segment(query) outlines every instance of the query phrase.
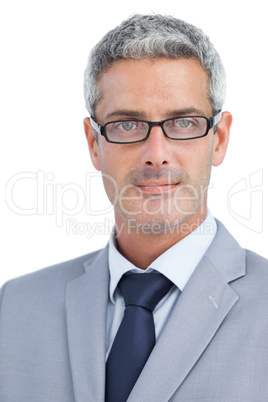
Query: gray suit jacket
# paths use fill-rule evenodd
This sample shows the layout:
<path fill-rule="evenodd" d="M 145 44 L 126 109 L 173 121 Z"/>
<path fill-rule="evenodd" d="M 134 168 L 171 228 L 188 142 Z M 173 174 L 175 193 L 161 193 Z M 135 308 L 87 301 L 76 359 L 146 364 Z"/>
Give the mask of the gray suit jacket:
<path fill-rule="evenodd" d="M 190 279 L 178 300 L 167 324 L 129 397 L 127 402 L 246 402 L 268 402 L 268 261 L 251 252 L 241 249 L 222 224 L 218 223 L 218 232 L 212 244 Z M 0 402 L 104 402 L 106 308 L 107 304 L 109 276 L 107 254 L 107 247 L 105 249 L 8 282 L 2 289 L 0 311 Z"/>

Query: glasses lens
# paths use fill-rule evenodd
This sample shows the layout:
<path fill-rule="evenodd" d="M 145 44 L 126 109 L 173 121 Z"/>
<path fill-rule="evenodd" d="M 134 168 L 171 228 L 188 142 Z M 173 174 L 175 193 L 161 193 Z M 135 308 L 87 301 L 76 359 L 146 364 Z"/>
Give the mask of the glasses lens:
<path fill-rule="evenodd" d="M 164 124 L 164 128 L 166 133 L 170 138 L 177 139 L 189 139 L 203 136 L 207 130 L 207 122 L 206 118 L 202 117 L 196 117 L 192 116 L 190 117 L 186 117 L 178 118 L 167 120 Z"/>
<path fill-rule="evenodd" d="M 109 140 L 111 141 L 123 143 L 139 141 L 146 137 L 149 129 L 148 123 L 140 121 L 124 120 L 126 121 L 119 121 L 108 123 L 106 126 L 106 134 Z"/>

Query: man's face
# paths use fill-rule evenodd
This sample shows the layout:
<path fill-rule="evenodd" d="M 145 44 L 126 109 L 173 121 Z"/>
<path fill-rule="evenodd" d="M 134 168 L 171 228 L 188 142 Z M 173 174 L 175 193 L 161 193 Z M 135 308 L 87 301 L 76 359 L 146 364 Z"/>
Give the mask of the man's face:
<path fill-rule="evenodd" d="M 93 164 L 96 168 L 102 171 L 105 189 L 109 198 L 115 209 L 116 224 L 143 225 L 155 232 L 165 232 L 185 221 L 194 222 L 206 216 L 206 200 L 212 164 L 218 165 L 223 159 L 227 145 L 219 151 L 222 142 L 220 128 L 215 136 L 212 128 L 207 136 L 199 139 L 177 141 L 166 138 L 160 126 L 154 126 L 151 130 L 149 138 L 143 142 L 131 144 L 118 144 L 108 143 L 103 136 L 98 135 L 98 143 L 94 140 L 93 132 L 88 121 L 85 126 Z M 96 121 L 102 125 L 110 121 L 121 120 L 137 120 L 158 121 L 186 115 L 212 117 L 212 108 L 208 98 L 208 75 L 195 59 L 158 59 L 156 60 L 124 60 L 116 62 L 109 70 L 102 75 L 99 84 L 101 98 L 96 108 Z"/>

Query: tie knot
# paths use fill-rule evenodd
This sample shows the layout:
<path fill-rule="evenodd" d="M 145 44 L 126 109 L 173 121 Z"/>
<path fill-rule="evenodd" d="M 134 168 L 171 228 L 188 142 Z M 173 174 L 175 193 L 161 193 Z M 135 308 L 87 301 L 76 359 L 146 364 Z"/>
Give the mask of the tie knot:
<path fill-rule="evenodd" d="M 163 275 L 156 273 L 145 274 L 124 274 L 119 283 L 119 288 L 121 292 L 125 302 L 126 307 L 130 305 L 134 305 L 142 307 L 147 309 L 153 311 L 160 300 L 165 296 L 172 286 L 173 284 L 170 280 Z"/>

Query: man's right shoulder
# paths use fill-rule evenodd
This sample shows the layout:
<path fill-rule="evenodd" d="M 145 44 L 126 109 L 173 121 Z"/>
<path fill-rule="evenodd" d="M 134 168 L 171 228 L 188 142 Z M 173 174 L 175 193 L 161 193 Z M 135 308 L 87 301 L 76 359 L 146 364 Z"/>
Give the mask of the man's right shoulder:
<path fill-rule="evenodd" d="M 103 248 L 85 255 L 66 261 L 56 264 L 10 280 L 0 289 L 0 300 L 2 299 L 3 295 L 7 293 L 13 295 L 32 292 L 36 292 L 48 289 L 51 291 L 59 292 L 66 288 L 67 283 L 77 278 L 85 273 L 85 264 L 88 265 L 94 264 L 94 262 L 103 251 Z"/>

